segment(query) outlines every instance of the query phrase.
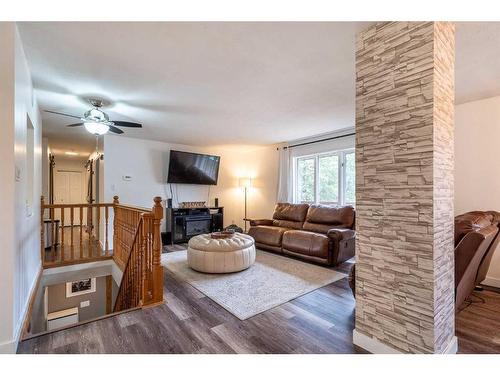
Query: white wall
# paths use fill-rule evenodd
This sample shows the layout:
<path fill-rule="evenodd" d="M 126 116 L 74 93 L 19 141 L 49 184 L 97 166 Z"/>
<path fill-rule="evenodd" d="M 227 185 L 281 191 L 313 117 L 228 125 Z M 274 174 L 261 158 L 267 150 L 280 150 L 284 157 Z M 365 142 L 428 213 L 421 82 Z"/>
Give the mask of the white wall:
<path fill-rule="evenodd" d="M 500 96 L 467 103 L 456 106 L 455 115 L 455 211 L 456 215 L 473 210 L 493 210 L 500 211 L 500 172 L 499 151 L 500 129 Z M 485 284 L 500 287 L 500 250 L 497 250 L 492 261 Z"/>
<path fill-rule="evenodd" d="M 278 156 L 275 146 L 226 146 L 200 147 L 166 143 L 109 135 L 104 138 L 104 201 L 111 202 L 114 195 L 118 195 L 121 203 L 152 207 L 154 196 L 161 196 L 164 200 L 170 197 L 170 191 L 166 182 L 170 149 L 219 155 L 221 159 L 218 186 L 206 186 L 175 184 L 174 189 L 174 206 L 183 201 L 208 201 L 213 206 L 215 196 L 219 198 L 219 205 L 225 207 L 225 226 L 234 222 L 242 227 L 244 190 L 238 187 L 238 178 L 248 176 L 254 178 L 254 187 L 250 190 L 248 200 L 248 217 L 270 217 L 273 211 L 276 197 Z M 123 175 L 133 176 L 131 181 L 123 181 Z M 161 230 L 166 230 L 163 222 Z"/>
<path fill-rule="evenodd" d="M 15 171 L 14 145 L 15 141 L 14 112 L 14 71 L 15 61 L 14 42 L 15 30 L 11 23 L 0 22 L 0 44 L 2 48 L 0 55 L 0 124 L 1 128 L 0 145 L 0 156 L 2 163 L 0 170 L 0 190 L 0 206 L 2 210 L 0 217 L 0 236 L 2 243 L 0 250 L 1 255 L 0 270 L 0 295 L 2 303 L 0 305 L 0 353 L 14 350 L 13 335 L 14 318 L 13 314 L 14 296 L 14 233 L 14 207 L 15 185 L 14 179 Z"/>
<path fill-rule="evenodd" d="M 1 280 L 0 297 L 2 302 L 0 306 L 0 352 L 15 351 L 20 330 L 34 284 L 41 266 L 40 251 L 40 235 L 39 220 L 41 188 L 41 120 L 33 93 L 30 74 L 18 32 L 15 23 L 2 22 L 0 26 L 0 36 L 2 48 L 0 64 L 0 95 L 2 136 L 0 142 L 0 151 L 2 159 L 0 174 L 2 190 L 0 194 L 2 212 L 0 224 L 0 236 L 2 240 L 0 270 Z M 34 163 L 33 190 L 27 189 L 27 162 L 26 158 L 27 116 L 31 119 L 34 129 Z M 26 205 L 27 194 L 31 190 L 33 204 L 29 213 Z"/>

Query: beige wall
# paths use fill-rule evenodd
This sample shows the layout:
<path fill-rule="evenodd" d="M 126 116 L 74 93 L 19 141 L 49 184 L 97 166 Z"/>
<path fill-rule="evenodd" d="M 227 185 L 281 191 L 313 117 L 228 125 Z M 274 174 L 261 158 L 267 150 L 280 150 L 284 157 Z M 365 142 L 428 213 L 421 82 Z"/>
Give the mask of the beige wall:
<path fill-rule="evenodd" d="M 459 214 L 473 210 L 493 210 L 500 211 L 500 167 L 499 156 L 500 124 L 500 96 L 467 103 L 456 106 L 455 133 L 455 213 Z M 484 284 L 500 287 L 500 251 L 496 251 Z"/>
<path fill-rule="evenodd" d="M 278 152 L 275 146 L 219 146 L 210 148 L 209 152 L 221 156 L 221 166 L 218 185 L 212 188 L 211 197 L 219 197 L 220 205 L 225 206 L 225 226 L 235 223 L 243 228 L 244 206 L 244 189 L 239 186 L 239 177 L 252 177 L 252 187 L 248 190 L 247 199 L 247 217 L 252 218 L 271 218 L 273 213 L 277 195 L 278 163 Z"/>

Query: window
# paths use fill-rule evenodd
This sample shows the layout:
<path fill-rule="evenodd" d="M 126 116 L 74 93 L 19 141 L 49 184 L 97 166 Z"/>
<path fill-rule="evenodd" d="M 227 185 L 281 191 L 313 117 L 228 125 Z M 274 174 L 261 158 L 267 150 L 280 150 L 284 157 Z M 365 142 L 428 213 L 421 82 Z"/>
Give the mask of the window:
<path fill-rule="evenodd" d="M 355 201 L 355 158 L 354 149 L 297 157 L 294 160 L 294 201 L 297 203 L 318 203 L 332 205 L 343 205 L 350 204 L 354 205 Z"/>
<path fill-rule="evenodd" d="M 315 201 L 315 158 L 302 158 L 297 160 L 297 169 L 298 173 L 297 186 L 298 200 L 302 202 L 307 202 L 311 203 Z"/>

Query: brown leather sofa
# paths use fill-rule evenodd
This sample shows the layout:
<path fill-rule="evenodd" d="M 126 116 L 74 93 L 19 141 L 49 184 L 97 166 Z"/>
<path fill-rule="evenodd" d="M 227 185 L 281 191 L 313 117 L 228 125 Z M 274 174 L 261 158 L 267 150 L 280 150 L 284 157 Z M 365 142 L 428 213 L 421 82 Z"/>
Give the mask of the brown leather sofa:
<path fill-rule="evenodd" d="M 500 241 L 500 213 L 493 211 L 474 211 L 460 215 L 455 218 L 455 252 L 455 306 L 457 310 L 473 291 L 475 287 L 484 281 L 494 253 Z M 355 280 L 356 274 L 354 265 L 351 269 L 349 277 L 349 284 L 355 296 Z"/>
<path fill-rule="evenodd" d="M 355 242 L 355 233 L 354 229 L 355 211 L 352 206 L 335 207 L 320 205 L 277 203 L 272 219 L 256 220 L 249 221 L 251 226 L 248 234 L 254 238 L 257 248 L 300 258 L 309 261 L 327 265 L 336 265 L 354 256 Z"/>

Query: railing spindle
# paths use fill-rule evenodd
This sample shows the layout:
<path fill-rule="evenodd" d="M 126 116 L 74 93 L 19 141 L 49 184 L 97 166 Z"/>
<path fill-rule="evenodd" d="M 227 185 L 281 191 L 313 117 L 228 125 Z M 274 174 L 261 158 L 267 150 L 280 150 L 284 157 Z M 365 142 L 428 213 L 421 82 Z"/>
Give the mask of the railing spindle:
<path fill-rule="evenodd" d="M 109 252 L 108 231 L 108 229 L 109 211 L 108 206 L 105 206 L 105 255 L 108 256 Z"/>
<path fill-rule="evenodd" d="M 55 248 L 57 239 L 56 236 L 57 232 L 55 227 L 54 216 L 54 210 L 52 207 L 50 211 L 51 227 L 51 243 L 52 241 L 51 248 L 51 261 L 54 262 L 55 262 Z"/>
<path fill-rule="evenodd" d="M 71 260 L 75 259 L 74 258 L 74 207 L 71 207 L 70 210 L 70 230 L 71 230 L 70 234 L 70 238 L 71 244 L 70 242 Z"/>
<path fill-rule="evenodd" d="M 87 208 L 87 224 L 88 244 L 88 257 L 91 258 L 93 257 L 92 244 L 92 219 L 91 221 L 92 215 L 92 208 L 93 207 L 89 206 Z"/>
<path fill-rule="evenodd" d="M 83 206 L 80 206 L 79 209 L 79 234 L 80 252 L 80 259 L 83 259 L 84 255 L 83 250 Z"/>
<path fill-rule="evenodd" d="M 60 229 L 61 227 L 61 243 L 60 248 L 61 258 L 61 262 L 64 263 L 65 257 L 65 236 L 64 226 L 65 212 L 65 208 L 62 208 L 60 209 L 61 213 L 61 224 Z"/>
<path fill-rule="evenodd" d="M 95 229 L 96 237 L 95 235 L 97 251 L 98 252 L 98 256 L 102 256 L 102 249 L 100 235 L 100 207 L 96 207 L 96 227 L 95 225 L 96 231 Z"/>

